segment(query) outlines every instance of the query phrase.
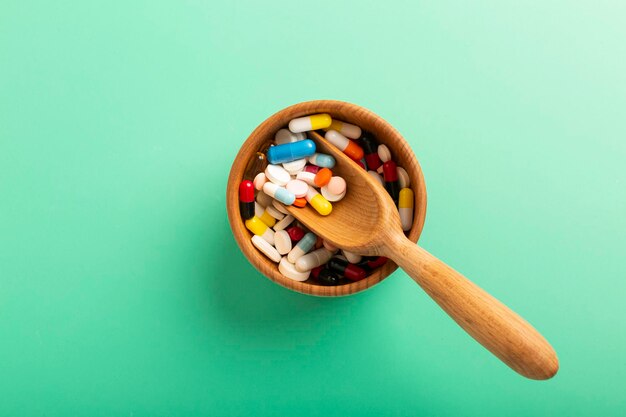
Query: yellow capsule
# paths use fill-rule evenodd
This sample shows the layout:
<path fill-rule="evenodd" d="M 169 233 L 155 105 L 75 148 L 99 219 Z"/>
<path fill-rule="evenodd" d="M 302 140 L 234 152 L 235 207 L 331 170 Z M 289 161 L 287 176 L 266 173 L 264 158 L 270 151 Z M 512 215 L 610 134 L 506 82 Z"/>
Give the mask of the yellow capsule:
<path fill-rule="evenodd" d="M 264 208 L 259 203 L 255 202 L 255 214 L 257 218 L 258 218 L 269 227 L 273 227 L 276 223 L 276 219 L 270 215 L 270 213 Z"/>
<path fill-rule="evenodd" d="M 414 206 L 414 196 L 413 191 L 409 188 L 402 188 L 399 194 L 399 202 L 398 207 L 401 208 L 413 208 Z"/>
<path fill-rule="evenodd" d="M 330 214 L 332 210 L 332 204 L 327 200 L 312 187 L 309 187 L 306 197 L 306 199 L 313 208 L 321 215 L 326 216 Z"/>
<path fill-rule="evenodd" d="M 261 221 L 267 225 L 267 226 L 272 227 L 275 225 L 276 221 L 267 211 L 264 211 L 263 215 L 260 218 Z"/>
<path fill-rule="evenodd" d="M 269 227 L 256 216 L 253 216 L 253 217 L 245 221 L 246 228 L 256 235 L 262 236 L 265 232 L 267 229 Z"/>

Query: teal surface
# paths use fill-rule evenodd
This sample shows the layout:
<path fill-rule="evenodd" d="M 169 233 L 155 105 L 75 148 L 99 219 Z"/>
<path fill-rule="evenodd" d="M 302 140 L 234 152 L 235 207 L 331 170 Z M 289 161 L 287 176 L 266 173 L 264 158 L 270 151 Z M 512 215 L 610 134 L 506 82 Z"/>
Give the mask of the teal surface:
<path fill-rule="evenodd" d="M 501 2 L 261 2 L 143 1 L 34 2 L 5 0 L 0 3 L 0 416 L 118 416 L 244 415 L 267 416 L 623 416 L 626 412 L 625 250 L 626 246 L 626 2 Z M 384 117 L 404 134 L 422 163 L 428 190 L 428 214 L 420 243 L 515 309 L 545 334 L 560 355 L 561 371 L 547 383 L 527 380 L 510 371 L 464 333 L 401 271 L 370 291 L 342 299 L 321 299 L 293 293 L 265 279 L 247 263 L 230 234 L 225 211 L 225 179 L 240 144 L 265 117 L 290 104 L 317 98 L 341 99 L 363 105 Z"/>

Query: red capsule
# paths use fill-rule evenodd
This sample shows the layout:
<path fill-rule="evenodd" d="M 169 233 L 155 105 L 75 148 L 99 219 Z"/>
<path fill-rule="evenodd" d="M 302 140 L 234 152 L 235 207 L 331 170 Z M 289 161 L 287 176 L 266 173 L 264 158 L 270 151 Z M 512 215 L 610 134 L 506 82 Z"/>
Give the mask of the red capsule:
<path fill-rule="evenodd" d="M 356 164 L 360 166 L 361 168 L 366 169 L 366 167 L 364 163 L 360 160 L 356 160 L 356 162 L 355 160 Z"/>
<path fill-rule="evenodd" d="M 293 243 L 300 241 L 303 237 L 304 237 L 305 233 L 302 228 L 301 228 L 297 226 L 293 226 L 286 229 L 286 230 L 290 237 Z"/>
<path fill-rule="evenodd" d="M 239 202 L 253 202 L 255 199 L 254 193 L 255 189 L 252 181 L 248 180 L 245 180 L 240 183 L 239 190 Z"/>
<path fill-rule="evenodd" d="M 320 167 L 313 165 L 306 165 L 302 171 L 309 172 L 316 174 L 320 169 Z"/>
<path fill-rule="evenodd" d="M 367 267 L 371 269 L 374 269 L 379 267 L 383 265 L 387 262 L 388 258 L 380 256 L 378 257 L 368 261 L 367 263 Z"/>
<path fill-rule="evenodd" d="M 384 181 L 387 182 L 393 182 L 398 181 L 397 167 L 396 163 L 390 160 L 390 161 L 385 162 L 383 165 L 383 169 Z"/>
<path fill-rule="evenodd" d="M 325 265 L 321 265 L 321 266 L 316 267 L 311 270 L 311 274 L 313 277 L 313 278 L 317 279 L 320 273 L 325 267 Z"/>

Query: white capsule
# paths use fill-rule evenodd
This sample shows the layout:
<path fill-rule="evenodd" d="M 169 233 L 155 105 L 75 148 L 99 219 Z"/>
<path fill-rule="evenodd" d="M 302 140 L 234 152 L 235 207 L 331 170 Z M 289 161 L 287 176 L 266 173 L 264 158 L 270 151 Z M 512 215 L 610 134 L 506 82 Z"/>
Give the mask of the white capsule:
<path fill-rule="evenodd" d="M 303 171 L 299 173 L 298 173 L 296 177 L 297 180 L 300 180 L 306 183 L 311 186 L 315 186 L 315 182 L 314 181 L 316 174 L 311 172 Z"/>
<path fill-rule="evenodd" d="M 289 215 L 287 215 L 277 223 L 273 226 L 275 231 L 279 231 L 285 229 L 295 220 L 293 216 Z"/>
<path fill-rule="evenodd" d="M 382 186 L 384 186 L 384 182 L 382 176 L 378 173 L 376 171 L 370 170 L 369 169 L 368 174 L 373 178 Z"/>
<path fill-rule="evenodd" d="M 284 187 L 271 182 L 266 182 L 263 187 L 263 190 L 266 194 L 275 199 L 286 205 L 290 205 L 294 202 L 296 197 Z"/>
<path fill-rule="evenodd" d="M 274 245 L 279 254 L 284 255 L 290 252 L 292 248 L 292 244 L 291 239 L 288 233 L 284 229 L 279 231 L 275 232 L 274 239 Z"/>
<path fill-rule="evenodd" d="M 398 178 L 399 185 L 401 189 L 404 188 L 408 188 L 410 185 L 410 178 L 407 172 L 404 168 L 398 166 L 397 168 Z"/>
<path fill-rule="evenodd" d="M 282 165 L 285 170 L 291 175 L 295 175 L 302 171 L 304 167 L 307 163 L 307 159 L 305 158 L 301 158 L 303 159 L 298 159 L 290 162 L 284 163 Z"/>
<path fill-rule="evenodd" d="M 342 252 L 346 259 L 349 263 L 355 264 L 361 261 L 362 260 L 362 256 L 348 251 L 343 250 Z"/>
<path fill-rule="evenodd" d="M 275 135 L 275 144 L 278 145 L 295 142 L 306 139 L 306 135 L 303 133 L 294 133 L 286 129 L 280 129 Z"/>
<path fill-rule="evenodd" d="M 302 272 L 298 271 L 293 264 L 289 262 L 286 258 L 282 258 L 279 264 L 279 272 L 288 278 L 297 281 L 306 281 L 310 275 L 310 271 Z"/>
<path fill-rule="evenodd" d="M 391 153 L 389 149 L 386 145 L 382 144 L 381 143 L 378 147 L 378 154 L 380 159 L 383 163 L 388 161 L 391 160 Z"/>
<path fill-rule="evenodd" d="M 274 247 L 264 239 L 261 236 L 253 235 L 251 240 L 254 246 L 271 260 L 276 263 L 280 262 L 282 257 Z"/>
<path fill-rule="evenodd" d="M 265 171 L 266 178 L 273 183 L 280 186 L 284 186 L 291 178 L 290 174 L 285 170 L 282 166 L 269 164 L 266 168 Z"/>
<path fill-rule="evenodd" d="M 273 200 L 274 199 L 262 191 L 260 191 L 259 193 L 258 191 L 256 198 L 256 202 L 262 206 L 263 207 L 267 207 L 272 204 Z"/>
<path fill-rule="evenodd" d="M 272 205 L 268 206 L 266 208 L 267 213 L 277 220 L 280 220 L 284 218 L 285 214 L 284 214 L 278 210 Z M 282 204 L 275 200 L 273 201 L 275 201 L 279 204 Z"/>
<path fill-rule="evenodd" d="M 328 262 L 333 256 L 333 252 L 330 251 L 323 247 L 312 252 L 300 257 L 296 262 L 296 269 L 301 272 L 309 271 L 316 267 L 320 266 Z"/>

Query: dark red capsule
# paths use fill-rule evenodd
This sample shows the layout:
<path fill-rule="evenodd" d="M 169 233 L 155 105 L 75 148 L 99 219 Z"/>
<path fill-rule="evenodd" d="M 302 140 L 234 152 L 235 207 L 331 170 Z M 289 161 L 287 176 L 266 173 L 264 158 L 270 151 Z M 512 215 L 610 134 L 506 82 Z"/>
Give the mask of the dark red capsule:
<path fill-rule="evenodd" d="M 255 207 L 254 202 L 255 198 L 254 193 L 255 190 L 252 181 L 248 180 L 245 180 L 240 183 L 239 190 L 239 203 L 240 213 L 243 219 L 246 220 L 252 218 L 255 214 Z"/>
<path fill-rule="evenodd" d="M 358 160 L 354 160 L 358 166 L 359 166 L 365 170 L 367 169 L 364 163 L 362 162 L 364 161 Z"/>
<path fill-rule="evenodd" d="M 367 272 L 364 269 L 352 264 L 345 260 L 337 258 L 334 258 L 329 261 L 328 266 L 331 270 L 337 273 L 341 277 L 347 278 L 352 281 L 358 281 L 363 279 L 367 276 Z"/>
<path fill-rule="evenodd" d="M 368 268 L 373 269 L 377 268 L 384 265 L 387 262 L 388 258 L 380 256 L 379 257 L 373 258 L 368 260 L 367 263 Z"/>
<path fill-rule="evenodd" d="M 311 275 L 316 279 L 318 278 L 320 273 L 325 267 L 325 265 L 321 265 L 321 266 L 316 267 L 311 270 Z"/>
<path fill-rule="evenodd" d="M 293 226 L 286 229 L 286 230 L 290 237 L 292 242 L 295 243 L 299 241 L 304 237 L 305 233 L 302 228 L 301 228 L 297 226 Z"/>

